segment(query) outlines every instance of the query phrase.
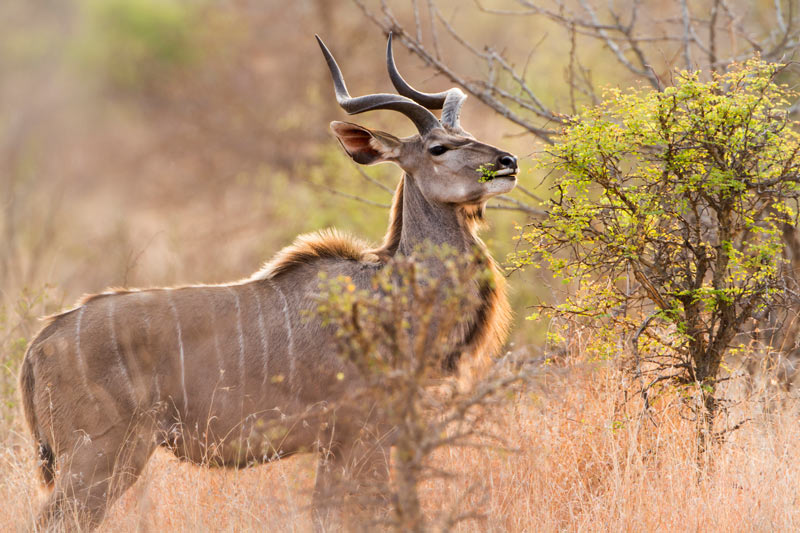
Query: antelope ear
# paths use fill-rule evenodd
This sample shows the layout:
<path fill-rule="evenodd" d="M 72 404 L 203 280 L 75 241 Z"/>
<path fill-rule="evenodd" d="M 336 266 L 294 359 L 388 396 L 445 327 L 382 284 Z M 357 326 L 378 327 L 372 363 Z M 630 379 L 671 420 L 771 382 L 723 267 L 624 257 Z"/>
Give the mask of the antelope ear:
<path fill-rule="evenodd" d="M 357 163 L 367 165 L 388 161 L 394 161 L 398 158 L 402 144 L 401 140 L 394 136 L 384 132 L 373 130 L 351 123 L 335 121 L 329 125 L 342 146 L 350 157 Z"/>

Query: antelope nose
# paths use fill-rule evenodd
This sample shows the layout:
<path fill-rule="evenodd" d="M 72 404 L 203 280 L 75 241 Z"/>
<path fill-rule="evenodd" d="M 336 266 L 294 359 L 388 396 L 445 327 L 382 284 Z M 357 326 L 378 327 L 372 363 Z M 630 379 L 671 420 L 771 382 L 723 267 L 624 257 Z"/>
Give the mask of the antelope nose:
<path fill-rule="evenodd" d="M 517 158 L 510 154 L 502 154 L 498 159 L 499 166 L 512 169 L 517 169 Z"/>

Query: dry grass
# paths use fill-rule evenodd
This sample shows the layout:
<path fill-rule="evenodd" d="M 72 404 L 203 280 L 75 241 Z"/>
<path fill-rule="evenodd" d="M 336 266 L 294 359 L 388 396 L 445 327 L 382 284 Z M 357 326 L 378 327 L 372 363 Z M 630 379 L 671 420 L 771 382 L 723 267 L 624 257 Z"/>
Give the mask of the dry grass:
<path fill-rule="evenodd" d="M 378 240 L 387 214 L 326 193 L 316 182 L 357 194 L 365 190 L 363 180 L 337 152 L 326 122 L 344 117 L 332 97 L 328 77 L 312 35 L 317 30 L 344 52 L 346 72 L 358 94 L 386 88 L 380 31 L 368 29 L 349 0 L 322 1 L 221 3 L 193 27 L 217 29 L 219 39 L 200 47 L 226 42 L 221 54 L 207 54 L 204 65 L 153 78 L 141 90 L 101 89 L 106 72 L 87 73 L 71 63 L 72 37 L 85 31 L 78 6 L 103 2 L 64 3 L 57 9 L 32 2 L 0 2 L 0 77 L 0 115 L 8 117 L 0 134 L 0 393 L 0 533 L 28 531 L 40 501 L 33 448 L 16 406 L 16 376 L 24 347 L 39 327 L 35 318 L 70 304 L 81 294 L 114 285 L 140 286 L 223 281 L 247 276 L 297 234 L 333 225 Z M 489 450 L 444 450 L 434 457 L 438 467 L 463 474 L 454 481 L 428 481 L 421 487 L 429 516 L 437 515 L 460 499 L 486 513 L 486 520 L 463 523 L 463 531 L 798 530 L 799 430 L 797 407 L 789 403 L 767 416 L 756 400 L 742 409 L 755 419 L 716 451 L 713 470 L 697 475 L 689 425 L 670 411 L 660 414 L 657 427 L 626 421 L 620 399 L 614 371 L 574 366 L 545 374 L 540 385 L 515 398 L 490 419 L 518 453 Z M 309 509 L 315 468 L 313 457 L 299 457 L 248 470 L 207 470 L 184 464 L 159 451 L 138 483 L 111 509 L 101 531 L 309 531 Z M 503 137 L 510 129 L 471 98 L 465 106 L 465 124 L 476 136 L 524 156 L 539 150 L 528 137 Z M 553 280 L 532 270 L 511 280 L 519 320 L 512 337 L 518 344 L 541 338 L 542 322 L 524 322 L 525 308 Z M 518 25 L 513 33 L 506 17 L 491 25 L 476 17 L 466 27 L 489 44 L 508 43 L 525 61 L 532 28 Z M 517 213 L 493 212 L 494 233 L 483 234 L 498 259 L 511 249 L 512 220 L 524 221 Z M 561 73 L 565 56 L 557 37 L 538 43 L 530 72 Z M 399 50 L 399 60 L 421 90 L 440 91 L 447 85 Z M 404 118 L 378 114 L 365 122 L 402 135 L 410 126 Z M 540 75 L 536 81 L 550 97 L 562 98 L 558 75 Z M 466 68 L 472 58 L 454 53 L 443 54 Z M 389 169 L 379 176 L 391 186 L 399 173 Z M 369 199 L 388 203 L 388 195 L 371 189 Z M 525 175 L 525 186 L 535 188 L 541 176 Z M 598 75 L 613 77 L 614 70 L 598 65 Z M 486 490 L 464 495 L 478 481 Z"/>
<path fill-rule="evenodd" d="M 692 426 L 667 409 L 657 415 L 657 424 L 623 420 L 624 410 L 615 391 L 615 372 L 601 368 L 589 371 L 576 367 L 559 377 L 546 373 L 543 385 L 515 397 L 494 418 L 494 423 L 518 453 L 490 449 L 446 450 L 435 456 L 436 466 L 461 474 L 455 481 L 427 481 L 421 491 L 429 517 L 451 510 L 453 503 L 463 499 L 461 510 L 475 508 L 486 514 L 485 520 L 462 523 L 462 531 L 791 531 L 800 526 L 800 509 L 796 495 L 800 486 L 800 426 L 795 405 L 789 401 L 768 415 L 757 400 L 743 408 L 754 420 L 734 434 L 716 450 L 712 466 L 699 473 L 693 455 Z M 119 532 L 152 531 L 310 531 L 309 508 L 315 461 L 309 455 L 247 470 L 209 470 L 181 463 L 159 451 L 147 467 L 145 475 L 112 509 L 101 530 Z M 9 437 L 0 457 L 1 497 L 5 504 L 0 523 L 0 531 L 26 531 L 38 501 L 30 443 L 16 433 Z M 477 483 L 481 489 L 467 495 L 468 486 Z"/>

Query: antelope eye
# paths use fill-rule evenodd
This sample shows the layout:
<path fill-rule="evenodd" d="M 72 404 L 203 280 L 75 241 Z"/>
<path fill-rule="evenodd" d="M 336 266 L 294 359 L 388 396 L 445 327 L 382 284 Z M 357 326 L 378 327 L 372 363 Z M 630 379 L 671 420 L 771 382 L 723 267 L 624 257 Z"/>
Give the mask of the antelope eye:
<path fill-rule="evenodd" d="M 437 156 L 441 155 L 447 151 L 448 151 L 448 147 L 441 145 L 433 145 L 429 150 L 429 151 L 432 155 Z"/>

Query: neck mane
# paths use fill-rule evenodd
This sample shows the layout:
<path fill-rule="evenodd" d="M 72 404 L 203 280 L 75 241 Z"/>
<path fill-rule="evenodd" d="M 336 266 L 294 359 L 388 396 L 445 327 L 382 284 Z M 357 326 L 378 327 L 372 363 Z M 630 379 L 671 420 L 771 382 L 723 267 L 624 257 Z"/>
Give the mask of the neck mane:
<path fill-rule="evenodd" d="M 417 245 L 427 240 L 436 244 L 448 244 L 463 253 L 477 253 L 480 259 L 491 272 L 490 280 L 480 280 L 478 287 L 481 304 L 473 310 L 469 326 L 457 348 L 442 361 L 443 370 L 453 372 L 458 370 L 463 378 L 471 380 L 488 366 L 505 341 L 511 319 L 511 313 L 506 294 L 505 278 L 483 242 L 476 234 L 483 220 L 484 205 L 452 206 L 431 206 L 420 192 L 412 176 L 406 174 L 400 180 L 393 199 L 389 225 L 381 246 L 368 252 L 384 263 L 399 253 L 410 254 Z"/>
<path fill-rule="evenodd" d="M 403 205 L 404 187 L 405 175 L 400 180 L 395 191 L 390 212 L 390 219 L 389 226 L 380 247 L 369 251 L 368 253 L 374 253 L 384 264 L 396 254 L 401 240 L 403 220 Z"/>
<path fill-rule="evenodd" d="M 505 342 L 512 315 L 507 299 L 505 277 L 477 234 L 483 217 L 483 205 L 458 206 L 454 205 L 432 206 L 423 196 L 411 175 L 406 174 L 400 180 L 393 199 L 389 225 L 381 246 L 371 249 L 366 243 L 334 230 L 326 230 L 299 236 L 293 244 L 283 249 L 258 272 L 246 281 L 275 279 L 299 267 L 326 258 L 370 263 L 379 268 L 398 254 L 410 255 L 417 246 L 427 240 L 436 245 L 447 244 L 462 253 L 472 254 L 478 252 L 479 260 L 485 264 L 491 274 L 488 280 L 484 277 L 477 284 L 481 303 L 474 309 L 464 311 L 469 314 L 468 326 L 455 350 L 442 361 L 443 370 L 456 372 L 467 382 L 482 373 Z"/>
<path fill-rule="evenodd" d="M 412 176 L 405 174 L 400 180 L 393 197 L 389 225 L 380 247 L 369 250 L 365 253 L 374 254 L 384 263 L 398 253 L 410 254 L 418 244 L 428 240 L 436 244 L 449 244 L 461 252 L 472 252 L 476 247 L 488 257 L 489 254 L 477 233 L 483 220 L 484 205 L 457 206 L 453 205 L 433 209 L 417 187 Z"/>

